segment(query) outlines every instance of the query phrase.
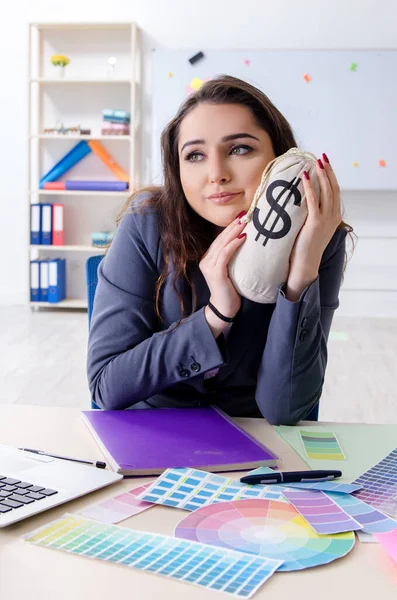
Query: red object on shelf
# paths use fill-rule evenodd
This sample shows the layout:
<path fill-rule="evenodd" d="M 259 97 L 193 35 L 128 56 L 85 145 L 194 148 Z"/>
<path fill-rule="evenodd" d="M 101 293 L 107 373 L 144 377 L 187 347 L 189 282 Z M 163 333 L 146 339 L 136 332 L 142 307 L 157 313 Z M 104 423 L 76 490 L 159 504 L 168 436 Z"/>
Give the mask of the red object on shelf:
<path fill-rule="evenodd" d="M 65 190 L 65 182 L 48 182 L 44 184 L 44 189 L 47 190 Z"/>
<path fill-rule="evenodd" d="M 52 232 L 52 245 L 59 246 L 64 245 L 64 205 L 62 204 L 56 203 L 52 205 L 52 221 L 53 225 Z"/>

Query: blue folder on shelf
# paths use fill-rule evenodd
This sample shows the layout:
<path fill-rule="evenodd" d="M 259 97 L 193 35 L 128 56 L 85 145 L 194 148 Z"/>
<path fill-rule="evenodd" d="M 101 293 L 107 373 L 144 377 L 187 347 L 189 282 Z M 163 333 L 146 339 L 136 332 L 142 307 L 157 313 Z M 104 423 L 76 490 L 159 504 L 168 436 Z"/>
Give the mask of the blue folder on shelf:
<path fill-rule="evenodd" d="M 57 303 L 65 299 L 66 295 L 66 259 L 55 259 L 48 261 L 49 276 L 48 279 L 48 303 Z"/>
<path fill-rule="evenodd" d="M 41 206 L 38 202 L 34 204 L 31 204 L 31 208 L 30 231 L 30 245 L 36 245 L 40 244 L 41 230 Z"/>
<path fill-rule="evenodd" d="M 41 226 L 40 245 L 52 245 L 52 204 L 47 203 L 43 203 L 39 206 L 41 206 Z"/>
<path fill-rule="evenodd" d="M 40 282 L 39 293 L 39 300 L 43 302 L 48 302 L 48 291 L 49 265 L 48 260 L 40 260 L 39 269 L 40 267 L 40 277 L 39 284 Z"/>
<path fill-rule="evenodd" d="M 40 297 L 40 261 L 36 260 L 32 260 L 30 263 L 30 301 L 33 302 L 39 301 Z"/>

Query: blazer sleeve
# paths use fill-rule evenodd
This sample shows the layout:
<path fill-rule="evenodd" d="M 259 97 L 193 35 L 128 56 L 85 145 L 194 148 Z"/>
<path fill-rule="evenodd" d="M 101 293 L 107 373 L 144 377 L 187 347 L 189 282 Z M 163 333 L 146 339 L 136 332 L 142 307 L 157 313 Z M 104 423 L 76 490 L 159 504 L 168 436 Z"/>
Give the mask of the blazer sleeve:
<path fill-rule="evenodd" d="M 208 325 L 202 308 L 184 320 L 176 329 L 173 323 L 166 332 L 162 331 L 155 309 L 155 289 L 159 271 L 157 267 L 159 250 L 157 216 L 146 210 L 142 213 L 128 213 L 123 217 L 110 248 L 98 269 L 98 280 L 88 344 L 87 371 L 89 386 L 92 398 L 99 407 L 107 409 L 124 409 L 150 397 L 197 374 L 182 367 L 190 364 L 192 355 L 199 364 L 201 372 L 222 366 L 225 362 L 223 354 Z"/>
<path fill-rule="evenodd" d="M 263 416 L 269 423 L 292 425 L 305 418 L 319 401 L 322 391 L 327 361 L 327 341 L 334 313 L 339 305 L 339 294 L 345 257 L 345 240 L 347 231 L 338 229 L 324 252 L 317 279 L 304 291 L 298 301 L 292 302 L 286 298 L 284 293 L 285 285 L 280 289 L 275 308 L 270 322 L 267 339 L 259 371 L 256 390 L 256 401 Z"/>

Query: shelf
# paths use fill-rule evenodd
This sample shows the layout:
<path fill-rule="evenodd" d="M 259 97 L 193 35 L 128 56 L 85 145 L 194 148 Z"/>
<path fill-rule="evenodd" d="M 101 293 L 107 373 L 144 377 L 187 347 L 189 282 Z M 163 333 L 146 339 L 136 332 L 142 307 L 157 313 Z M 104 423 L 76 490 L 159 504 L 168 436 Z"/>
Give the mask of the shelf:
<path fill-rule="evenodd" d="M 130 135 L 68 135 L 61 135 L 42 134 L 38 135 L 32 135 L 30 139 L 36 139 L 67 140 L 113 140 L 118 140 L 129 141 L 132 139 Z"/>
<path fill-rule="evenodd" d="M 81 79 L 53 78 L 38 78 L 29 80 L 31 83 L 48 84 L 134 84 L 136 81 L 129 79 Z"/>
<path fill-rule="evenodd" d="M 141 162 L 141 130 L 142 50 L 141 33 L 135 22 L 117 22 L 89 23 L 85 22 L 67 23 L 36 22 L 29 25 L 28 57 L 29 71 L 26 75 L 29 105 L 27 129 L 27 160 L 28 180 L 26 197 L 26 216 L 29 224 L 27 228 L 28 290 L 35 283 L 37 267 L 31 268 L 31 260 L 66 259 L 66 280 L 67 298 L 60 303 L 30 302 L 30 295 L 26 299 L 31 310 L 47 312 L 63 309 L 72 316 L 71 309 L 87 310 L 85 264 L 88 259 L 97 256 L 99 261 L 106 253 L 109 246 L 93 246 L 91 236 L 93 232 L 114 231 L 116 214 L 140 186 Z M 105 146 L 113 161 L 125 172 L 129 183 L 112 185 L 108 183 L 118 181 L 105 162 L 93 153 L 85 160 L 76 162 L 71 173 L 64 174 L 58 180 L 74 179 L 77 187 L 77 181 L 96 181 L 102 190 L 82 189 L 63 189 L 65 185 L 54 185 L 55 189 L 40 189 L 43 173 L 47 173 L 70 152 L 82 140 L 91 145 L 90 140 L 96 140 Z M 65 245 L 31 244 L 32 211 L 36 230 L 37 210 L 30 207 L 42 203 L 60 203 L 64 207 L 62 224 L 65 232 Z M 109 122 L 103 120 L 104 108 L 123 110 L 130 113 L 130 128 L 111 129 Z M 53 66 L 51 58 L 57 54 L 66 54 L 71 64 L 63 68 Z M 68 132 L 60 127 L 61 123 L 72 128 Z M 61 216 L 60 211 L 51 216 L 52 220 Z M 49 217 L 50 211 L 45 211 L 44 218 Z M 112 66 L 111 55 L 117 60 Z M 44 274 L 44 266 L 38 272 Z"/>
<path fill-rule="evenodd" d="M 123 191 L 86 191 L 64 190 L 32 190 L 29 195 L 60 195 L 83 196 L 127 196 L 133 193 L 129 190 Z"/>
<path fill-rule="evenodd" d="M 96 29 L 120 29 L 129 30 L 131 26 L 129 23 L 117 22 L 90 23 L 72 22 L 64 23 L 63 21 L 58 23 L 32 23 L 31 25 L 36 27 L 40 30 L 54 31 L 63 30 L 73 30 Z"/>
<path fill-rule="evenodd" d="M 31 244 L 30 247 L 31 250 L 43 250 L 66 251 L 89 252 L 105 252 L 107 248 L 100 248 L 92 246 L 78 245 L 47 245 Z"/>
<path fill-rule="evenodd" d="M 37 307 L 58 308 L 66 308 L 83 309 L 87 309 L 87 299 L 66 299 L 58 303 L 40 302 L 31 302 L 28 304 L 32 307 Z"/>

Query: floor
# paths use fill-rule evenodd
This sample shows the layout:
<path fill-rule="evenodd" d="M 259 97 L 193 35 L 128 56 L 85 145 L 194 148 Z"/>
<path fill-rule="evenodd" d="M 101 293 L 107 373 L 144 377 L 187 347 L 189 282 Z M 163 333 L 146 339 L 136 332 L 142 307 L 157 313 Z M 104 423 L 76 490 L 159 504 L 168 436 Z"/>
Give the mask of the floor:
<path fill-rule="evenodd" d="M 86 380 L 85 369 L 87 338 L 87 313 L 78 311 L 32 311 L 27 307 L 2 307 L 0 311 L 0 403 L 61 406 L 86 408 L 91 404 Z M 320 406 L 320 419 L 336 421 L 378 423 L 397 423 L 397 397 L 396 386 L 397 364 L 397 319 L 371 319 L 335 317 L 328 346 L 329 358 L 325 384 Z"/>

